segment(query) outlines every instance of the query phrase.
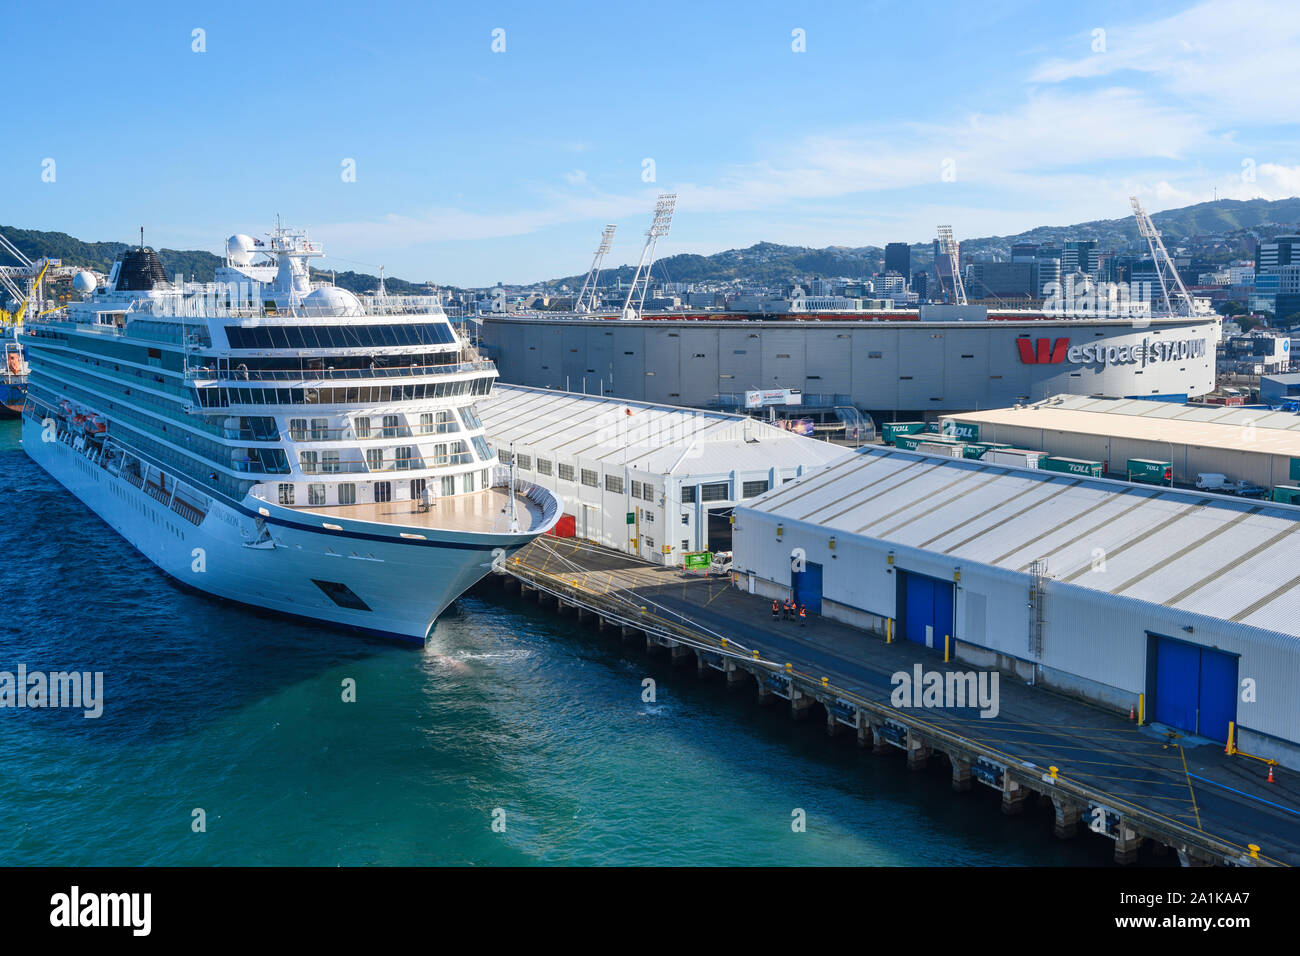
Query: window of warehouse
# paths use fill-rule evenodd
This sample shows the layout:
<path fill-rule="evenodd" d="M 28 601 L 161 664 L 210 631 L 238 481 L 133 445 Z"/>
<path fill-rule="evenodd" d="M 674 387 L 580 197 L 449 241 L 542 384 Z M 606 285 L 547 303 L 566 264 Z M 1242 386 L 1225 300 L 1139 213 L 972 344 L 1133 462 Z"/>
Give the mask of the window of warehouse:
<path fill-rule="evenodd" d="M 759 481 L 747 481 L 743 483 L 743 497 L 748 498 L 755 497 L 762 494 L 768 490 L 769 486 L 769 482 L 765 480 Z"/>
<path fill-rule="evenodd" d="M 558 477 L 563 480 L 571 482 L 575 480 L 575 476 L 574 467 L 569 464 L 560 463 L 558 466 Z"/>
<path fill-rule="evenodd" d="M 546 476 L 552 475 L 552 462 L 547 459 L 538 458 L 536 464 L 536 469 L 538 473 Z"/>
<path fill-rule="evenodd" d="M 727 500 L 729 496 L 729 486 L 727 482 L 715 483 L 705 484 L 701 486 L 701 501 L 712 501 Z"/>
<path fill-rule="evenodd" d="M 642 489 L 642 483 L 634 479 L 631 483 L 631 494 L 633 498 L 640 499 L 642 494 L 641 487 Z"/>
<path fill-rule="evenodd" d="M 696 503 L 696 486 L 692 485 L 690 486 L 682 486 L 680 490 L 680 499 L 682 503 Z"/>
<path fill-rule="evenodd" d="M 643 485 L 643 500 L 648 501 L 654 501 L 654 485 L 648 482 Z"/>
<path fill-rule="evenodd" d="M 505 449 L 500 449 L 497 454 L 499 462 L 506 465 L 510 465 L 510 452 Z"/>
<path fill-rule="evenodd" d="M 515 457 L 517 457 L 518 468 L 524 470 L 531 470 L 532 464 L 531 456 L 520 454 Z"/>
<path fill-rule="evenodd" d="M 622 476 L 605 475 L 605 487 L 606 491 L 614 493 L 622 493 L 624 488 Z"/>
<path fill-rule="evenodd" d="M 595 471 L 583 469 L 581 471 L 581 483 L 586 486 L 593 487 L 598 487 L 598 477 Z"/>

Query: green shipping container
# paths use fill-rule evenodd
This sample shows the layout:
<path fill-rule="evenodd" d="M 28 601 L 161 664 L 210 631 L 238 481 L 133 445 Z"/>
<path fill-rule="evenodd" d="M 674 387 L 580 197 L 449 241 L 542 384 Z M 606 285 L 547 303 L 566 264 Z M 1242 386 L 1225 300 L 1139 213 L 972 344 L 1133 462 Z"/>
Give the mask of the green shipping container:
<path fill-rule="evenodd" d="M 943 435 L 921 432 L 911 435 L 900 435 L 894 442 L 896 448 L 908 450 L 915 450 L 919 444 L 926 442 L 957 445 L 963 443 Z"/>
<path fill-rule="evenodd" d="M 947 420 L 941 424 L 940 432 L 947 436 L 966 441 L 979 441 L 979 424 Z"/>
<path fill-rule="evenodd" d="M 1272 490 L 1271 500 L 1279 503 L 1300 504 L 1300 487 L 1292 486 L 1277 486 Z"/>
<path fill-rule="evenodd" d="M 1172 466 L 1170 462 L 1138 459 L 1128 459 L 1127 464 L 1127 472 L 1130 481 L 1154 484 L 1170 484 L 1172 480 Z"/>
<path fill-rule="evenodd" d="M 915 434 L 924 430 L 926 425 L 922 422 L 891 422 L 881 424 L 881 436 L 884 443 L 894 445 L 898 436 Z"/>
<path fill-rule="evenodd" d="M 1093 477 L 1102 477 L 1102 462 L 1056 457 L 1048 457 L 1039 461 L 1039 469 L 1062 473 Z"/>
<path fill-rule="evenodd" d="M 982 443 L 969 443 L 965 446 L 964 453 L 964 457 L 972 459 L 977 459 L 982 458 L 985 453 L 988 449 L 988 446 Z"/>

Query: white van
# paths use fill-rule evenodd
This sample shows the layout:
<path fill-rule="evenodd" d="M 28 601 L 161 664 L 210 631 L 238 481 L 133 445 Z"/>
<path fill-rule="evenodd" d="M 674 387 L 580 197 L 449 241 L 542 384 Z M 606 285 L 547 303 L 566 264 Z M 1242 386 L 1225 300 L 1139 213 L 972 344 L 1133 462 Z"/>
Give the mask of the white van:
<path fill-rule="evenodd" d="M 711 575 L 725 575 L 731 573 L 733 560 L 733 553 L 730 551 L 721 551 L 713 554 L 708 573 Z"/>
<path fill-rule="evenodd" d="M 1229 490 L 1230 483 L 1225 475 L 1220 473 L 1198 473 L 1196 481 L 1196 488 L 1201 490 L 1218 491 Z"/>

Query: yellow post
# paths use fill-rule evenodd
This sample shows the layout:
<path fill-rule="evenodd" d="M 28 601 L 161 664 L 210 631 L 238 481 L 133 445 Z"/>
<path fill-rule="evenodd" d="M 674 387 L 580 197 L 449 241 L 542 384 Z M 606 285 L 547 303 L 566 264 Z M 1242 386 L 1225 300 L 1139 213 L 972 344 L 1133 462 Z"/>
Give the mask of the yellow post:
<path fill-rule="evenodd" d="M 726 649 L 728 645 L 728 640 L 725 638 L 721 638 L 721 648 Z"/>
<path fill-rule="evenodd" d="M 755 649 L 752 653 L 753 659 L 758 660 L 760 656 L 759 651 Z"/>
<path fill-rule="evenodd" d="M 1227 739 L 1225 751 L 1228 755 L 1233 755 L 1237 752 L 1235 746 L 1235 722 L 1231 721 L 1229 723 Z"/>
<path fill-rule="evenodd" d="M 823 676 L 821 679 L 821 683 L 823 687 L 829 687 L 829 681 L 828 677 Z"/>
<path fill-rule="evenodd" d="M 887 619 L 886 622 L 887 625 L 886 630 L 886 643 L 892 643 L 892 619 Z"/>
<path fill-rule="evenodd" d="M 1144 713 L 1145 715 L 1144 706 L 1145 702 L 1144 698 L 1144 694 L 1140 693 L 1138 703 L 1138 725 L 1140 726 L 1144 725 Z"/>
<path fill-rule="evenodd" d="M 1252 859 L 1259 859 L 1259 854 L 1260 846 L 1253 844 L 1248 844 L 1249 854 Z"/>
<path fill-rule="evenodd" d="M 1054 780 L 1058 779 L 1058 768 L 1054 766 L 1049 766 L 1050 777 Z"/>
<path fill-rule="evenodd" d="M 792 674 L 792 663 L 786 663 L 784 669 L 787 674 Z"/>
<path fill-rule="evenodd" d="M 944 662 L 946 663 L 950 661 L 950 635 L 945 635 L 945 651 Z"/>

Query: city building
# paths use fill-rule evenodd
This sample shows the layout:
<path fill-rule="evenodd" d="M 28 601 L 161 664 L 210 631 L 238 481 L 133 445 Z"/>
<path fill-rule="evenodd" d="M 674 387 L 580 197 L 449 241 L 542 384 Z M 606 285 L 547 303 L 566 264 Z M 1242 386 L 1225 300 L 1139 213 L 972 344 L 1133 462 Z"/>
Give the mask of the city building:
<path fill-rule="evenodd" d="M 896 272 L 905 277 L 911 275 L 911 248 L 909 244 L 904 242 L 891 242 L 886 245 L 884 256 L 884 272 Z"/>

